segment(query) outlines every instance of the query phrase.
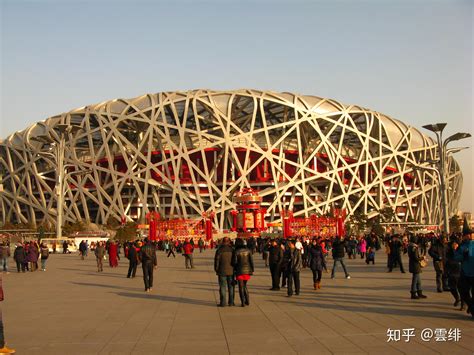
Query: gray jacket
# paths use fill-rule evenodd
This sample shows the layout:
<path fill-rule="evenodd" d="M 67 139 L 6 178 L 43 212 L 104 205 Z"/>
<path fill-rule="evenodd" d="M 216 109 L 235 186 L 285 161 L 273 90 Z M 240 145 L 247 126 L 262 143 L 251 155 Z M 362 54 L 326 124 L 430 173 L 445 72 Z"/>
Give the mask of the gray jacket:
<path fill-rule="evenodd" d="M 290 249 L 290 254 L 289 271 L 296 272 L 300 272 L 302 268 L 302 262 L 301 251 L 296 248 L 292 249 Z"/>
<path fill-rule="evenodd" d="M 106 253 L 105 248 L 104 246 L 97 246 L 95 250 L 95 252 L 96 258 L 100 259 L 104 257 Z"/>
<path fill-rule="evenodd" d="M 233 252 L 233 248 L 229 245 L 221 245 L 216 251 L 214 261 L 214 269 L 217 275 L 222 276 L 232 276 L 233 274 L 232 258 Z"/>

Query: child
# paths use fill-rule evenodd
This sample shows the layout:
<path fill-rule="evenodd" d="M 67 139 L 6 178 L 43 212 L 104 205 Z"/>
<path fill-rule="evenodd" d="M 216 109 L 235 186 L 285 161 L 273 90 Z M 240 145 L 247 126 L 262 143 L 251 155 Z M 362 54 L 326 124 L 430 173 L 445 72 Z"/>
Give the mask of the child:
<path fill-rule="evenodd" d="M 371 247 L 369 247 L 366 254 L 366 262 L 368 265 L 371 261 L 374 266 L 375 260 L 375 252 L 373 248 Z"/>

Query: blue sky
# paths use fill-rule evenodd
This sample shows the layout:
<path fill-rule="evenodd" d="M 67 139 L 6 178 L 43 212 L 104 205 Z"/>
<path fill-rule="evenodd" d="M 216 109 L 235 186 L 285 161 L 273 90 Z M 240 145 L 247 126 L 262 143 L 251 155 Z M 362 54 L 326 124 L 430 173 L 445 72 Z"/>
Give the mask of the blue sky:
<path fill-rule="evenodd" d="M 4 138 L 11 133 L 50 116 L 79 107 L 119 97 L 133 97 L 152 92 L 202 88 L 219 89 L 251 88 L 293 92 L 333 98 L 347 104 L 356 104 L 379 111 L 419 128 L 425 123 L 448 122 L 447 134 L 463 131 L 473 133 L 473 1 L 467 0 L 329 1 L 79 1 L 1 0 L 1 104 L 0 137 Z M 474 211 L 473 169 L 474 153 L 472 149 L 456 154 L 464 172 L 464 188 L 461 209 Z M 473 146 L 471 139 L 458 144 Z"/>

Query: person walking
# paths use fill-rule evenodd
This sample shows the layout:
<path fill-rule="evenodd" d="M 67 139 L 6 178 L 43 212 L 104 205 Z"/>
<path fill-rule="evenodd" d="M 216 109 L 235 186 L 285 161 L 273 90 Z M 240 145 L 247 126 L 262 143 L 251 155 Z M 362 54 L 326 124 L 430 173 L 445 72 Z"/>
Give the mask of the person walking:
<path fill-rule="evenodd" d="M 247 283 L 254 271 L 254 267 L 252 254 L 250 250 L 245 246 L 244 241 L 240 238 L 235 239 L 235 250 L 232 259 L 232 263 L 238 284 L 239 290 L 239 294 L 241 302 L 241 307 L 249 306 L 249 292 L 247 287 Z"/>
<path fill-rule="evenodd" d="M 46 264 L 47 260 L 49 257 L 49 250 L 48 246 L 44 243 L 41 243 L 40 248 L 41 267 L 42 272 L 46 271 Z"/>
<path fill-rule="evenodd" d="M 88 240 L 86 240 L 85 243 L 85 257 L 89 256 L 88 255 L 88 253 L 90 246 Z"/>
<path fill-rule="evenodd" d="M 68 242 L 65 240 L 64 239 L 62 246 L 63 244 L 63 254 L 67 254 L 69 252 L 68 249 Z"/>
<path fill-rule="evenodd" d="M 26 271 L 27 259 L 26 253 L 24 248 L 22 244 L 21 243 L 17 243 L 16 249 L 15 249 L 13 257 L 16 263 L 18 273 L 19 273 L 21 268 L 21 272 L 25 272 Z"/>
<path fill-rule="evenodd" d="M 423 295 L 422 289 L 421 276 L 422 271 L 421 262 L 425 257 L 420 255 L 419 248 L 417 244 L 417 238 L 414 234 L 410 238 L 410 243 L 408 247 L 409 267 L 409 272 L 412 273 L 411 294 L 411 299 L 427 298 L 427 296 Z"/>
<path fill-rule="evenodd" d="M 138 253 L 135 244 L 131 243 L 127 251 L 127 255 L 126 255 L 129 260 L 129 267 L 127 275 L 127 278 L 135 278 L 139 259 L 138 258 Z"/>
<path fill-rule="evenodd" d="M 81 258 L 81 260 L 84 260 L 85 256 L 86 256 L 87 246 L 85 241 L 83 240 L 82 240 L 79 245 L 79 250 Z"/>
<path fill-rule="evenodd" d="M 2 311 L 0 307 L 0 354 L 13 354 L 16 352 L 14 349 L 6 347 L 4 332 L 4 326 L 3 322 Z M 4 302 L 4 294 L 2 282 L 2 277 L 0 274 L 0 302 Z"/>
<path fill-rule="evenodd" d="M 3 270 L 3 272 L 8 273 L 8 259 L 11 255 L 10 251 L 10 247 L 6 242 L 2 242 L 1 244 L 0 242 L 0 266 Z"/>
<path fill-rule="evenodd" d="M 287 270 L 290 262 L 291 256 L 289 252 L 289 244 L 287 240 L 286 240 L 282 242 L 281 246 L 280 246 L 283 252 L 283 260 L 281 264 L 281 288 L 283 288 L 287 287 L 288 274 Z"/>
<path fill-rule="evenodd" d="M 176 249 L 176 243 L 172 240 L 171 242 L 170 240 L 168 247 L 169 245 L 169 250 L 167 256 L 169 258 L 171 254 L 172 254 L 175 259 L 176 257 L 175 253 Z"/>
<path fill-rule="evenodd" d="M 194 245 L 186 238 L 183 247 L 183 254 L 185 258 L 185 263 L 186 269 L 194 269 L 193 256 L 194 249 Z"/>
<path fill-rule="evenodd" d="M 295 295 L 300 295 L 300 272 L 302 268 L 302 259 L 301 250 L 296 247 L 294 240 L 290 240 L 288 247 L 289 257 L 289 261 L 286 272 L 287 274 L 287 294 L 290 298 L 293 294 L 293 283 L 295 287 Z"/>
<path fill-rule="evenodd" d="M 218 305 L 220 307 L 226 307 L 226 293 L 228 293 L 228 306 L 235 306 L 234 299 L 235 292 L 234 277 L 234 271 L 232 263 L 234 250 L 230 244 L 230 237 L 224 237 L 220 246 L 216 250 L 214 260 L 214 270 L 218 276 L 219 290 L 220 301 Z"/>
<path fill-rule="evenodd" d="M 153 272 L 157 267 L 157 259 L 155 246 L 145 237 L 144 244 L 141 248 L 139 254 L 139 259 L 142 264 L 144 284 L 145 288 L 145 292 L 149 292 L 152 291 L 153 285 Z"/>
<path fill-rule="evenodd" d="M 280 290 L 280 283 L 281 265 L 283 261 L 283 251 L 277 241 L 273 240 L 269 249 L 269 264 L 272 280 L 272 288 L 269 290 L 275 291 Z"/>
<path fill-rule="evenodd" d="M 459 289 L 461 298 L 467 306 L 467 313 L 471 315 L 474 319 L 474 240 L 472 240 L 472 232 L 468 226 L 465 218 L 463 229 L 463 238 L 461 244 L 456 251 L 455 256 L 455 260 L 461 261 L 461 273 L 459 281 Z"/>
<path fill-rule="evenodd" d="M 453 296 L 455 300 L 453 306 L 456 307 L 461 303 L 460 311 L 464 309 L 464 302 L 465 301 L 461 300 L 459 289 L 459 282 L 461 271 L 461 262 L 455 259 L 456 250 L 458 249 L 459 245 L 457 240 L 452 240 L 448 245 L 446 256 L 446 271 L 448 279 L 448 284 L 450 291 Z"/>
<path fill-rule="evenodd" d="M 433 259 L 433 264 L 436 274 L 436 278 L 437 292 L 440 293 L 444 291 L 449 291 L 447 283 L 447 275 L 445 271 L 446 267 L 445 266 L 446 261 L 447 241 L 445 237 L 442 236 L 438 239 L 433 239 L 432 245 L 428 251 L 429 256 Z"/>
<path fill-rule="evenodd" d="M 106 254 L 106 252 L 105 247 L 103 242 L 99 241 L 95 249 L 94 253 L 96 257 L 98 272 L 103 272 L 103 261 Z"/>
<path fill-rule="evenodd" d="M 271 245 L 270 241 L 265 241 L 263 242 L 262 251 L 262 257 L 265 263 L 265 267 L 268 267 L 269 265 L 269 251 L 271 247 Z"/>
<path fill-rule="evenodd" d="M 314 290 L 321 289 L 322 270 L 326 268 L 326 263 L 323 251 L 321 245 L 318 244 L 316 239 L 314 239 L 310 248 L 309 249 L 309 264 L 313 274 L 313 284 Z"/>
<path fill-rule="evenodd" d="M 331 279 L 335 278 L 336 265 L 339 261 L 344 271 L 346 279 L 350 279 L 351 278 L 347 270 L 346 266 L 344 262 L 345 250 L 345 242 L 340 236 L 336 236 L 336 238 L 333 243 L 332 246 L 332 254 L 334 262 L 333 261 L 333 266 L 331 275 Z"/>
<path fill-rule="evenodd" d="M 199 238 L 198 242 L 198 246 L 200 253 L 202 253 L 204 249 L 205 246 L 204 241 L 202 238 Z"/>
<path fill-rule="evenodd" d="M 354 259 L 356 258 L 357 242 L 357 241 L 354 236 L 350 236 L 350 237 L 347 243 L 347 249 L 348 259 Z"/>
<path fill-rule="evenodd" d="M 247 249 L 251 252 L 252 256 L 255 252 L 256 250 L 256 241 L 254 237 L 250 237 L 247 241 Z"/>
<path fill-rule="evenodd" d="M 388 272 L 392 272 L 393 269 L 396 264 L 398 264 L 400 268 L 401 273 L 405 273 L 402 261 L 401 256 L 403 245 L 401 241 L 399 239 L 399 235 L 396 234 L 392 236 L 392 240 L 389 243 L 389 249 L 390 247 L 389 256 L 389 268 Z"/>

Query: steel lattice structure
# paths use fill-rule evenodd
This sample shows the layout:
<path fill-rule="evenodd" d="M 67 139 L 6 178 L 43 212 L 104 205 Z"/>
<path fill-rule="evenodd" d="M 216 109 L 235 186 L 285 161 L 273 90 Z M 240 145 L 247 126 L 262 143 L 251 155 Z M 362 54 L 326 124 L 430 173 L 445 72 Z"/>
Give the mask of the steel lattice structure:
<path fill-rule="evenodd" d="M 421 162 L 437 158 L 436 142 L 412 127 L 374 111 L 357 106 L 342 104 L 334 100 L 294 94 L 251 90 L 222 91 L 196 90 L 184 92 L 167 92 L 145 95 L 132 99 L 118 99 L 77 109 L 35 124 L 23 131 L 12 134 L 0 144 L 0 162 L 4 177 L 0 205 L 3 222 L 46 222 L 54 224 L 56 219 L 56 161 L 45 153 L 52 145 L 35 141 L 31 137 L 42 135 L 58 136 L 56 127 L 61 124 L 81 125 L 83 130 L 68 139 L 64 160 L 66 172 L 64 215 L 66 221 L 86 220 L 102 224 L 111 219 L 138 219 L 150 210 L 157 210 L 166 217 L 194 218 L 206 211 L 215 211 L 214 227 L 221 230 L 229 227 L 229 212 L 236 207 L 232 199 L 235 192 L 247 186 L 260 191 L 268 220 L 279 220 L 281 210 L 292 209 L 295 216 L 321 215 L 333 208 L 345 208 L 350 216 L 356 209 L 374 218 L 384 206 L 394 208 L 399 219 L 433 223 L 441 221 L 439 180 L 436 174 L 411 168 Z M 462 175 L 456 160 L 449 158 L 449 214 L 457 210 L 462 184 Z"/>

